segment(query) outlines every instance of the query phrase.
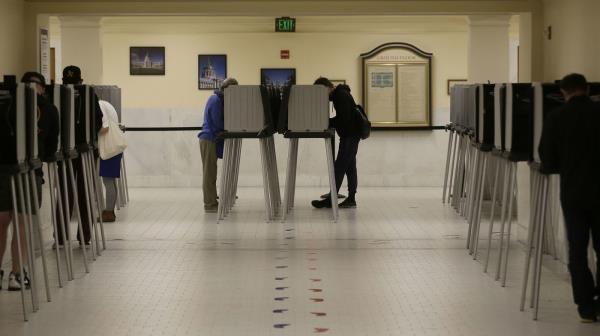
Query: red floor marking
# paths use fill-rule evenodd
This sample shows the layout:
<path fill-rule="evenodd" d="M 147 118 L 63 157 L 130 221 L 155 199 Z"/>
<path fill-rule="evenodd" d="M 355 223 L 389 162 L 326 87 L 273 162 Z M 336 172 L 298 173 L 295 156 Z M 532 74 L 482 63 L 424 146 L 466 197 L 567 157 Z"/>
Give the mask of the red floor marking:
<path fill-rule="evenodd" d="M 312 298 L 309 300 L 313 300 L 312 301 L 317 303 L 324 302 L 324 299 L 320 298 Z"/>
<path fill-rule="evenodd" d="M 308 269 L 311 270 L 313 271 L 318 269 L 316 267 L 312 267 Z"/>
<path fill-rule="evenodd" d="M 314 328 L 314 332 L 317 333 L 325 333 L 329 331 L 329 329 L 327 328 Z"/>
<path fill-rule="evenodd" d="M 321 279 L 314 278 L 309 280 L 312 280 L 310 281 L 317 282 L 321 282 Z"/>
<path fill-rule="evenodd" d="M 312 314 L 319 317 L 327 316 L 327 313 L 321 312 L 311 312 L 311 314 Z"/>
<path fill-rule="evenodd" d="M 308 289 L 311 291 L 317 293 L 319 293 L 323 291 L 322 289 Z"/>

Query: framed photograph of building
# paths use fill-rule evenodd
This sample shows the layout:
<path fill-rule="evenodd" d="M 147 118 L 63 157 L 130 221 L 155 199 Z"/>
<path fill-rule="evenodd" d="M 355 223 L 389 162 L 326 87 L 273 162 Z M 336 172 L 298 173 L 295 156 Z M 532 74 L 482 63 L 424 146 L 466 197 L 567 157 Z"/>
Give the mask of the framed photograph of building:
<path fill-rule="evenodd" d="M 261 68 L 261 84 L 268 87 L 279 88 L 279 89 L 296 84 L 296 68 Z"/>
<path fill-rule="evenodd" d="M 222 83 L 227 77 L 227 55 L 222 54 L 220 55 L 198 55 L 198 90 L 213 90 L 219 88 Z"/>
<path fill-rule="evenodd" d="M 135 76 L 165 76 L 165 47 L 130 47 L 130 75 Z"/>

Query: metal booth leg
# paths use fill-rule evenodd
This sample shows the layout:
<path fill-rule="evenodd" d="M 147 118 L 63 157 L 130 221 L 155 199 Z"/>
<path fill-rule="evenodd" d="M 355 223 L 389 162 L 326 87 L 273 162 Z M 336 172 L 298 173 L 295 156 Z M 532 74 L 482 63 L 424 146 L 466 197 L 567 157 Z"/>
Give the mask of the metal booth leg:
<path fill-rule="evenodd" d="M 39 245 L 42 262 L 42 268 L 44 279 L 46 294 L 47 302 L 51 302 L 51 296 L 49 282 L 47 263 L 43 239 L 42 235 L 39 210 L 40 206 L 38 198 L 38 187 L 35 178 L 36 178 L 33 170 L 29 171 L 29 176 L 31 180 L 31 189 L 33 196 L 33 209 L 34 227 L 32 231 L 32 236 L 37 236 L 37 240 Z M 39 192 L 41 193 L 41 189 Z"/>
<path fill-rule="evenodd" d="M 227 167 L 229 159 L 230 153 L 230 143 L 231 139 L 224 139 L 224 153 L 223 160 L 221 177 L 220 184 L 221 184 L 219 192 L 220 193 L 218 205 L 218 209 L 217 222 L 224 219 L 225 210 L 226 192 L 227 194 L 226 187 L 226 179 Z"/>
<path fill-rule="evenodd" d="M 88 224 L 90 232 L 90 243 L 92 251 L 92 255 L 94 262 L 98 254 L 98 247 L 96 244 L 96 237 L 94 229 L 93 209 L 93 208 L 88 177 L 89 174 L 87 169 L 86 158 L 85 159 L 86 153 L 82 153 L 80 159 L 83 179 L 84 185 L 84 190 L 86 202 L 87 215 L 88 219 Z M 84 240 L 80 243 L 84 244 Z"/>
<path fill-rule="evenodd" d="M 510 165 L 504 160 L 499 160 L 504 167 L 504 182 L 502 202 L 501 219 L 501 223 L 499 241 L 499 258 L 503 257 L 502 256 L 502 251 L 504 243 L 504 234 L 506 222 L 507 209 L 506 208 L 509 201 L 508 197 L 510 197 L 509 192 Z M 501 267 L 500 259 L 497 265 L 495 280 L 499 280 Z"/>
<path fill-rule="evenodd" d="M 501 167 L 501 163 L 500 159 L 496 159 L 494 183 L 493 187 L 492 196 L 491 211 L 489 225 L 487 250 L 486 253 L 486 257 L 484 267 L 484 273 L 487 273 L 488 269 L 491 250 L 493 231 L 495 219 L 495 212 L 497 205 L 496 205 L 498 190 L 499 178 Z"/>
<path fill-rule="evenodd" d="M 50 198 L 51 220 L 56 248 L 55 250 L 57 266 L 58 280 L 59 288 L 63 288 L 62 272 L 59 242 L 58 225 L 59 219 L 56 208 L 57 204 L 55 197 L 55 177 L 53 169 L 53 165 L 56 163 L 48 163 L 47 167 L 48 169 L 49 194 Z M 57 197 L 61 197 L 59 193 Z M 68 260 L 67 262 L 67 269 L 68 267 Z M 64 228 L 62 231 L 64 232 Z M 69 253 L 65 253 L 66 255 Z"/>
<path fill-rule="evenodd" d="M 282 222 L 285 222 L 287 218 L 287 215 L 290 209 L 289 205 L 290 203 L 291 177 L 292 169 L 291 171 L 292 165 L 292 160 L 293 152 L 292 147 L 293 147 L 292 143 L 292 139 L 289 139 L 289 143 L 288 156 L 286 174 L 286 180 L 284 188 L 284 193 L 283 206 L 281 211 L 282 215 Z"/>
<path fill-rule="evenodd" d="M 259 139 L 261 155 L 262 170 L 263 180 L 263 186 L 265 201 L 266 213 L 267 221 L 270 221 L 272 218 L 272 212 L 270 204 L 271 204 L 269 192 L 268 187 L 268 178 L 267 167 L 266 148 L 264 139 Z"/>
<path fill-rule="evenodd" d="M 69 207 L 65 204 L 69 203 L 68 191 L 69 193 L 68 181 L 65 173 L 64 184 L 61 186 L 58 169 L 58 164 L 54 163 L 52 166 L 52 174 L 54 177 L 54 190 L 56 190 L 56 202 L 58 206 L 57 220 L 56 225 L 62 228 L 61 232 L 65 255 L 65 260 L 67 267 L 67 280 L 73 280 L 73 246 L 70 241 L 71 233 L 70 223 L 71 219 L 69 215 Z M 61 165 L 62 170 L 66 172 L 66 162 L 63 161 Z M 58 245 L 58 235 L 55 235 L 56 241 Z M 63 203 L 63 197 L 67 199 L 67 201 Z"/>
<path fill-rule="evenodd" d="M 536 260 L 535 277 L 536 281 L 535 292 L 533 293 L 534 299 L 534 305 L 533 320 L 538 320 L 539 306 L 540 293 L 541 283 L 542 267 L 543 253 L 543 248 L 542 244 L 545 227 L 546 213 L 548 194 L 548 176 L 542 176 L 542 194 L 540 222 L 539 227 L 537 239 L 538 239 L 536 255 Z"/>
<path fill-rule="evenodd" d="M 23 215 L 25 223 L 25 233 L 27 238 L 29 266 L 30 283 L 31 291 L 30 290 L 33 307 L 33 311 L 35 312 L 39 310 L 39 303 L 37 287 L 37 274 L 35 264 L 35 255 L 33 226 L 30 185 L 28 173 L 23 173 L 18 181 L 18 185 L 21 190 L 25 189 L 25 198 L 24 202 L 26 210 Z"/>
<path fill-rule="evenodd" d="M 95 192 L 96 201 L 97 205 L 98 220 L 100 228 L 101 239 L 102 245 L 102 250 L 106 250 L 106 239 L 104 225 L 102 217 L 102 213 L 105 207 L 104 203 L 104 199 L 99 174 L 99 162 L 97 165 L 94 161 L 93 155 L 90 153 L 90 165 L 92 169 L 92 180 Z"/>
<path fill-rule="evenodd" d="M 487 174 L 488 160 L 489 153 L 482 153 L 483 157 L 483 167 L 482 172 L 480 176 L 480 186 L 476 200 L 476 212 L 474 230 L 474 236 L 472 244 L 471 243 L 472 249 L 473 259 L 476 260 L 478 254 L 479 242 L 481 223 L 481 217 L 485 186 L 486 174 Z"/>
<path fill-rule="evenodd" d="M 476 196 L 476 192 L 478 189 L 478 183 L 480 171 L 479 167 L 480 165 L 480 151 L 473 148 L 474 156 L 473 164 L 471 165 L 469 183 L 468 196 L 467 194 L 466 217 L 469 225 L 468 229 L 467 242 L 466 248 L 471 251 L 472 245 L 472 238 L 474 234 L 474 228 L 473 217 L 472 213 L 474 208 Z"/>
<path fill-rule="evenodd" d="M 11 189 L 13 208 L 13 235 L 16 235 L 18 256 L 18 259 L 20 267 L 21 278 L 23 279 L 25 272 L 25 268 L 24 261 L 22 257 L 22 249 L 27 248 L 27 247 L 21 245 L 20 219 L 18 210 L 19 208 L 17 204 L 19 203 L 21 205 L 21 209 L 25 208 L 22 196 L 22 188 L 19 188 L 18 193 L 15 183 L 15 178 L 20 181 L 20 177 L 17 175 L 10 177 L 11 183 Z M 21 286 L 21 293 L 22 309 L 23 313 L 24 321 L 28 321 L 28 317 L 26 304 L 25 293 L 25 286 Z M 17 201 L 17 194 L 19 194 L 19 198 L 20 202 Z"/>
<path fill-rule="evenodd" d="M 71 185 L 71 191 L 73 195 L 73 201 L 74 203 L 73 208 L 76 209 L 78 226 L 79 238 L 82 245 L 81 249 L 83 254 L 84 265 L 86 273 L 89 273 L 89 268 L 86 249 L 85 238 L 83 231 L 83 225 L 80 211 L 79 210 L 80 205 L 79 204 L 77 187 L 76 182 L 76 178 L 74 173 L 72 160 L 67 160 L 68 169 L 70 177 Z M 69 204 L 65 202 L 66 206 L 65 209 L 69 209 Z M 94 259 L 95 257 L 95 253 L 92 249 L 91 251 Z M 68 198 L 64 197 L 67 201 L 68 203 Z M 65 173 L 63 170 L 63 174 Z"/>
<path fill-rule="evenodd" d="M 541 176 L 533 169 L 531 169 L 532 186 L 531 191 L 531 202 L 532 206 L 528 231 L 527 246 L 526 244 L 527 249 L 524 267 L 524 274 L 521 295 L 520 310 L 524 311 L 526 301 L 527 289 L 529 280 L 531 260 L 533 253 L 535 241 L 535 237 L 538 225 L 540 204 L 541 196 L 540 198 L 541 185 L 540 180 Z"/>
<path fill-rule="evenodd" d="M 335 177 L 334 164 L 332 149 L 331 142 L 331 138 L 325 138 L 326 155 L 327 159 L 329 176 L 330 190 L 331 205 L 332 207 L 333 221 L 337 222 L 339 214 L 338 213 L 338 195 Z"/>
<path fill-rule="evenodd" d="M 125 199 L 125 204 L 129 203 L 130 200 L 129 195 L 128 181 L 127 174 L 125 159 L 125 154 L 124 152 L 121 160 L 122 170 L 122 174 L 121 181 L 123 186 Z"/>
<path fill-rule="evenodd" d="M 445 203 L 447 191 L 448 183 L 449 172 L 449 168 L 451 160 L 451 153 L 453 137 L 453 132 L 451 131 L 450 130 L 449 135 L 448 146 L 446 159 L 445 172 L 444 179 L 443 192 L 442 203 Z"/>
<path fill-rule="evenodd" d="M 513 206 L 515 198 L 516 184 L 517 162 L 511 162 L 511 168 L 510 197 L 508 211 L 508 225 L 507 232 L 506 247 L 504 259 L 504 263 L 502 281 L 502 287 L 505 287 L 506 285 L 508 266 L 508 261 L 510 249 L 511 231 L 513 219 Z"/>
<path fill-rule="evenodd" d="M 450 169 L 451 169 L 449 177 L 448 190 L 447 198 L 446 199 L 446 203 L 450 203 L 451 197 L 454 198 L 453 194 L 455 177 L 455 168 L 457 159 L 458 149 L 458 143 L 459 137 L 457 133 L 453 131 L 453 148 L 451 153 L 452 155 L 451 165 Z"/>
<path fill-rule="evenodd" d="M 94 231 L 94 237 L 96 244 L 96 251 L 98 256 L 101 256 L 102 249 L 100 245 L 100 234 L 98 231 L 98 227 L 102 222 L 101 215 L 99 212 L 99 200 L 97 199 L 97 195 L 94 176 L 95 174 L 93 162 L 93 152 L 88 152 L 85 156 L 85 163 L 87 171 L 88 193 L 89 193 L 92 219 L 92 227 Z"/>
<path fill-rule="evenodd" d="M 292 188 L 290 190 L 290 209 L 294 208 L 295 202 L 296 181 L 297 175 L 297 161 L 298 157 L 299 139 L 295 138 L 296 139 L 292 139 L 293 147 L 293 155 L 292 159 L 293 159 L 292 167 L 291 184 Z"/>

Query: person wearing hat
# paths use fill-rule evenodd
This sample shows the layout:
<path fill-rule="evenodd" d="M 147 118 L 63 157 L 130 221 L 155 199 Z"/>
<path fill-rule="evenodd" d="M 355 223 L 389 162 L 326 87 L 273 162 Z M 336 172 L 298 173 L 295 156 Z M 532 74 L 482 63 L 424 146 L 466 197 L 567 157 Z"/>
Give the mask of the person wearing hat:
<path fill-rule="evenodd" d="M 77 189 L 78 198 L 79 212 L 81 217 L 84 242 L 81 241 L 80 233 L 78 232 L 76 236 L 80 244 L 90 245 L 91 235 L 88 222 L 87 201 L 85 195 L 85 184 L 83 175 L 81 157 L 73 160 L 73 172 L 75 176 Z M 66 85 L 83 85 L 83 80 L 80 67 L 71 65 L 64 68 L 62 82 Z M 70 181 L 63 181 L 63 176 L 59 173 L 59 180 L 62 190 L 66 190 L 69 202 L 69 217 L 72 216 L 74 207 L 73 196 Z M 95 103 L 94 115 L 96 128 L 95 132 L 92 136 L 97 139 L 98 134 L 102 126 L 102 119 L 103 115 L 99 105 L 99 101 L 98 97 L 94 95 Z M 62 246 L 64 242 L 62 240 L 62 231 L 64 228 L 58 224 L 58 246 Z M 68 235 L 67 229 L 67 239 L 71 239 Z M 62 163 L 59 161 L 59 169 Z"/>
<path fill-rule="evenodd" d="M 216 181 L 217 183 L 217 158 L 223 158 L 223 153 L 224 143 L 223 139 L 219 139 L 219 135 L 224 131 L 224 92 L 227 87 L 233 85 L 238 85 L 237 79 L 231 78 L 227 78 L 209 99 L 205 107 L 204 114 L 204 120 L 202 130 L 198 135 L 201 155 L 203 166 L 203 183 L 204 205 L 205 212 L 210 213 L 216 213 L 218 208 Z"/>
<path fill-rule="evenodd" d="M 46 84 L 44 76 L 36 72 L 26 72 L 22 78 L 21 82 L 26 83 L 35 83 L 37 95 L 38 118 L 37 122 L 38 130 L 38 156 L 43 161 L 51 161 L 53 155 L 57 152 L 59 132 L 59 116 L 58 111 L 54 105 L 49 102 L 45 95 Z M 11 190 L 8 179 L 1 178 L 0 183 L 0 266 L 5 252 L 8 229 L 12 220 L 15 216 L 13 208 Z M 29 289 L 29 281 L 26 271 L 23 278 L 20 274 L 22 267 L 19 263 L 19 258 L 12 257 L 12 267 L 8 281 L 8 291 L 16 291 L 20 290 L 23 284 Z M 43 177 L 43 172 L 41 168 L 35 171 L 36 179 L 38 204 L 41 204 Z M 19 227 L 21 242 L 21 247 L 26 246 L 26 236 L 24 226 L 25 221 L 23 215 L 19 214 Z M 18 253 L 17 236 L 13 234 L 11 245 L 11 255 L 15 257 Z M 25 263 L 28 259 L 28 255 L 26 247 L 21 249 L 22 259 Z M 4 271 L 0 269 L 0 289 L 2 289 L 2 283 Z M 31 203 L 33 206 L 33 199 Z"/>

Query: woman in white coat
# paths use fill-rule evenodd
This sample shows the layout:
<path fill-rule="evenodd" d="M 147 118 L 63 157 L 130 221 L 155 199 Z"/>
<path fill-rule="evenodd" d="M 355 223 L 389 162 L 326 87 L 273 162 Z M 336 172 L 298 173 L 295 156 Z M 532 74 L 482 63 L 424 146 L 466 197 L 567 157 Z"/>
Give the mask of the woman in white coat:
<path fill-rule="evenodd" d="M 116 206 L 117 196 L 117 187 L 116 178 L 120 178 L 122 153 L 105 160 L 100 159 L 100 164 L 99 175 L 101 176 L 106 192 L 105 208 L 102 214 L 103 222 L 115 222 L 116 216 L 114 211 Z M 109 130 L 109 125 L 112 123 L 117 126 L 118 122 L 118 116 L 114 107 L 109 103 L 105 101 L 98 101 L 103 114 L 102 123 L 102 128 L 99 136 L 101 137 L 107 134 Z"/>

